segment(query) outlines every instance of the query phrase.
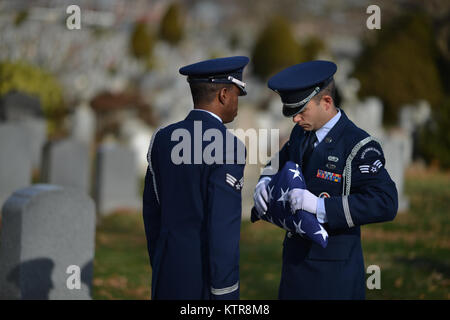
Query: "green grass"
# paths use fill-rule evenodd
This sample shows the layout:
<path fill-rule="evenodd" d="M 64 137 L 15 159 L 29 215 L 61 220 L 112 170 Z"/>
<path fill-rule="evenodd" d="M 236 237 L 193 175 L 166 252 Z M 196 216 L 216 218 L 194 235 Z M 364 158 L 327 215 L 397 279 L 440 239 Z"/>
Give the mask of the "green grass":
<path fill-rule="evenodd" d="M 405 192 L 409 198 L 411 208 L 405 213 L 399 213 L 394 221 L 388 223 L 369 225 L 362 228 L 363 247 L 366 266 L 373 264 L 379 265 L 381 269 L 381 290 L 367 290 L 367 299 L 450 299 L 450 226 L 449 222 L 450 208 L 450 175 L 438 172 L 430 173 L 416 172 L 410 169 L 405 184 Z"/>
<path fill-rule="evenodd" d="M 101 226 L 97 228 L 96 239 L 96 249 L 94 265 L 93 296 L 94 299 L 148 299 L 150 295 L 151 271 L 147 252 L 145 234 L 141 215 L 137 213 L 118 213 L 103 219 Z"/>
<path fill-rule="evenodd" d="M 278 289 L 281 273 L 281 260 L 282 244 L 285 233 L 282 229 L 278 228 L 270 224 L 261 221 L 253 224 L 249 222 L 243 222 L 241 230 L 241 242 L 240 249 L 241 253 L 240 266 L 240 281 L 241 287 L 240 289 L 241 299 L 277 299 L 278 293 Z"/>
<path fill-rule="evenodd" d="M 399 213 L 393 222 L 362 226 L 362 240 L 366 267 L 373 264 L 381 268 L 381 290 L 367 290 L 367 299 L 450 299 L 450 227 L 449 223 L 450 207 L 450 176 L 439 172 L 417 173 L 410 169 L 405 184 L 405 191 L 410 201 L 410 211 L 405 213 Z M 105 218 L 97 229 L 94 271 L 94 299 L 148 299 L 150 295 L 151 270 L 149 266 L 141 213 L 118 213 Z M 277 299 L 281 268 L 281 254 L 284 231 L 264 222 L 257 223 L 243 222 L 241 230 L 241 261 L 240 265 L 241 279 L 241 299 Z"/>

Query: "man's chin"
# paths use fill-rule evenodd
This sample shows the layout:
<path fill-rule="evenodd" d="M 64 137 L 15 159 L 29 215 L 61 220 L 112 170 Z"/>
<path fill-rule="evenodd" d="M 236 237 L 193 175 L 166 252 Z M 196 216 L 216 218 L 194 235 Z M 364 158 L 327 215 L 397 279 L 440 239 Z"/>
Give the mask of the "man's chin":
<path fill-rule="evenodd" d="M 299 125 L 306 131 L 311 131 L 313 129 L 311 125 L 304 124 L 306 125 Z"/>

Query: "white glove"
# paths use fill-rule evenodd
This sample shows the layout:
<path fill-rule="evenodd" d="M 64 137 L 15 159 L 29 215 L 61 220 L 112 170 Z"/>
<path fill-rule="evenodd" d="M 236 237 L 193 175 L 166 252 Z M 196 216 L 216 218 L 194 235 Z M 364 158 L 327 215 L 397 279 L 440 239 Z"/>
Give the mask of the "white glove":
<path fill-rule="evenodd" d="M 254 204 L 257 211 L 260 216 L 264 215 L 266 213 L 267 209 L 267 205 L 269 201 L 269 195 L 268 197 L 267 187 L 272 178 L 266 177 L 265 177 L 259 181 L 255 188 L 254 194 L 253 199 L 254 197 Z"/>
<path fill-rule="evenodd" d="M 313 194 L 307 190 L 303 189 L 296 188 L 291 190 L 288 194 L 288 200 L 290 204 L 292 213 L 300 209 L 307 211 L 316 215 L 317 211 L 317 205 L 318 197 Z"/>

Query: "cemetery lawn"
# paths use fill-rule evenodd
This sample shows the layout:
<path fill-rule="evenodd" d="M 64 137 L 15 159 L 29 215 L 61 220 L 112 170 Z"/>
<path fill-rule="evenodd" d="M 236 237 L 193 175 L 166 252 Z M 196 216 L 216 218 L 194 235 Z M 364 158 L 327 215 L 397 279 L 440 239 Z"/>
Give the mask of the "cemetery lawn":
<path fill-rule="evenodd" d="M 399 213 L 394 221 L 387 223 L 362 226 L 362 241 L 366 268 L 370 265 L 379 265 L 381 272 L 381 290 L 366 290 L 366 299 L 450 299 L 450 174 L 437 171 L 426 171 L 412 168 L 406 173 L 405 190 L 410 202 L 410 210 L 406 213 Z M 145 236 L 141 213 L 118 213 L 105 218 L 97 229 L 93 289 L 93 299 L 149 299 L 150 293 L 151 270 L 148 261 Z M 281 254 L 284 232 L 268 223 L 260 222 L 253 224 L 245 220 L 241 228 L 241 261 L 240 265 L 241 279 L 241 299 L 276 299 L 281 269 Z"/>

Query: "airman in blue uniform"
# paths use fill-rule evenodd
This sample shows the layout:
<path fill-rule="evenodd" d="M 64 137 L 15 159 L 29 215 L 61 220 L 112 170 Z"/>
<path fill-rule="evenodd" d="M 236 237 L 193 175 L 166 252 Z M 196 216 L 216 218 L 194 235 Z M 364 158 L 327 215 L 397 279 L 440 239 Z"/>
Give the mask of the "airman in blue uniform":
<path fill-rule="evenodd" d="M 283 245 L 282 271 L 279 293 L 279 299 L 365 299 L 365 273 L 360 234 L 360 225 L 391 220 L 397 215 L 398 200 L 396 187 L 385 168 L 385 158 L 380 144 L 366 132 L 349 120 L 344 111 L 334 105 L 334 83 L 333 76 L 337 69 L 334 63 L 327 61 L 312 61 L 289 67 L 275 75 L 268 82 L 269 87 L 280 95 L 283 105 L 283 116 L 292 117 L 295 124 L 289 139 L 277 155 L 279 162 L 278 168 L 271 168 L 271 162 L 266 168 L 276 172 L 288 161 L 292 161 L 300 165 L 306 181 L 306 189 L 295 189 L 290 192 L 288 197 L 292 210 L 302 209 L 315 214 L 319 222 L 323 224 L 329 235 L 328 246 L 324 248 L 295 234 L 287 232 Z M 267 209 L 267 186 L 272 176 L 263 173 L 255 189 L 254 197 L 255 205 L 253 213 L 263 214 Z"/>
<path fill-rule="evenodd" d="M 245 84 L 242 80 L 242 71 L 249 61 L 247 57 L 240 56 L 215 59 L 200 62 L 181 68 L 180 73 L 187 76 L 193 98 L 194 108 L 184 120 L 159 129 L 153 134 L 148 153 L 148 166 L 143 197 L 143 215 L 149 255 L 152 268 L 152 299 L 239 299 L 239 249 L 241 214 L 241 191 L 243 184 L 243 174 L 245 163 L 245 146 L 234 136 L 228 132 L 224 124 L 233 121 L 237 114 L 238 96 L 246 94 Z"/>

